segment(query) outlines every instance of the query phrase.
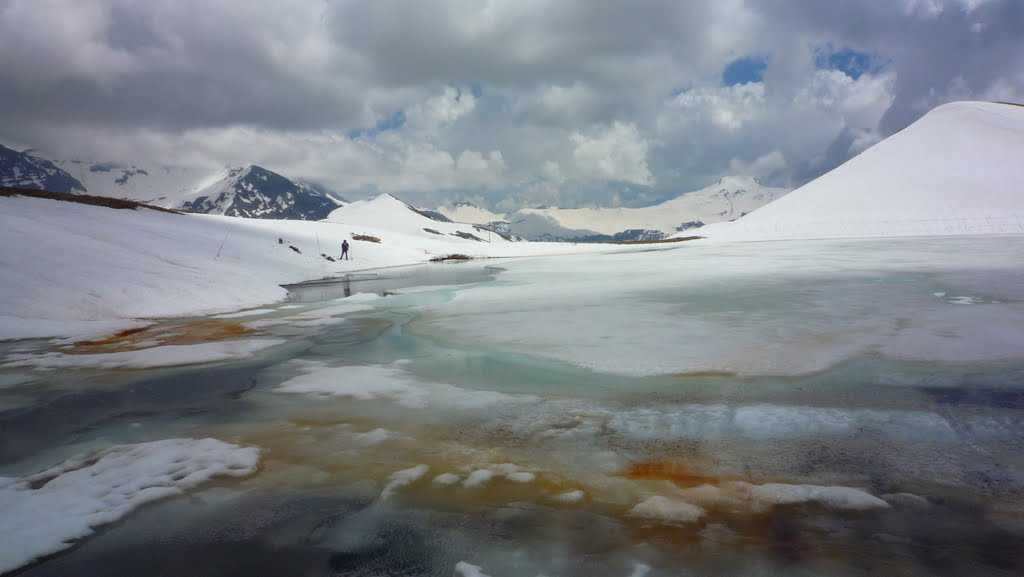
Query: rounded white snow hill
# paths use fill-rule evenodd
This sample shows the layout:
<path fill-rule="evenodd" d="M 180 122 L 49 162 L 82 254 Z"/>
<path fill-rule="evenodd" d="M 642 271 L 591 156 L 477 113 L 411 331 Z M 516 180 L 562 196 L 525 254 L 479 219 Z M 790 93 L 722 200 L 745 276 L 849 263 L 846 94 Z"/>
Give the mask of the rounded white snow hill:
<path fill-rule="evenodd" d="M 986 102 L 955 102 L 935 108 L 913 124 L 810 183 L 736 221 L 702 228 L 701 234 L 714 240 L 734 241 L 976 234 L 1024 234 L 1024 164 L 1020 158 L 1024 147 L 1024 107 Z"/>

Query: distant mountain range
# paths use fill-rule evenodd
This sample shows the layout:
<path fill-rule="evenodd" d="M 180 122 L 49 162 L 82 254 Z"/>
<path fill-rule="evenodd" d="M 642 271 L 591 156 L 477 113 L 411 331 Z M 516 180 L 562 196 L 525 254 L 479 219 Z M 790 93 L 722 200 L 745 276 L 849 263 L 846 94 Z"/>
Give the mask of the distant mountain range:
<path fill-rule="evenodd" d="M 228 168 L 214 174 L 194 169 L 156 165 L 146 166 L 73 160 L 51 161 L 27 152 L 21 152 L 0 146 L 0 185 L 43 189 L 56 192 L 83 193 L 129 199 L 160 206 L 194 212 L 264 219 L 321 220 L 348 201 L 323 187 L 290 178 L 256 165 Z M 439 222 L 466 223 L 507 236 L 539 241 L 601 242 L 636 240 L 655 240 L 713 223 L 733 220 L 786 194 L 786 189 L 767 187 L 750 177 L 727 177 L 706 188 L 684 194 L 658 205 L 640 208 L 528 208 L 502 215 L 464 202 L 431 210 L 415 209 L 422 215 Z"/>
<path fill-rule="evenodd" d="M 0 185 L 78 194 L 84 193 L 135 200 L 159 206 L 196 212 L 253 218 L 308 220 L 320 220 L 347 201 L 340 196 L 316 185 L 291 179 L 257 165 L 227 169 L 213 176 L 196 170 L 180 167 L 127 165 L 116 163 L 100 163 L 77 160 L 52 161 L 24 152 L 0 146 Z"/>
<path fill-rule="evenodd" d="M 454 221 L 474 223 L 491 229 L 531 240 L 546 241 L 601 242 L 636 240 L 656 240 L 681 232 L 699 228 L 707 224 L 734 220 L 786 194 L 788 189 L 765 186 L 752 177 L 724 177 L 714 184 L 703 189 L 682 194 L 675 198 L 657 205 L 639 208 L 615 208 L 599 207 L 572 209 L 550 208 L 528 208 L 504 215 L 491 212 L 468 203 L 458 203 L 448 207 L 440 207 L 435 211 Z"/>

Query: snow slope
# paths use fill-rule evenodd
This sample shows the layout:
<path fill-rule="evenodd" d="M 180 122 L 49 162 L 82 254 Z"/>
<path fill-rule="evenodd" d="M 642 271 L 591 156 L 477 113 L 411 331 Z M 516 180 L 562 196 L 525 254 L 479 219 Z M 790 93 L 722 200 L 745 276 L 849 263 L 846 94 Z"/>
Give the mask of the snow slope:
<path fill-rule="evenodd" d="M 6 234 L 0 249 L 0 339 L 96 335 L 145 323 L 136 319 L 227 312 L 283 300 L 288 293 L 279 285 L 341 275 L 351 271 L 426 262 L 434 257 L 459 253 L 480 258 L 629 250 L 626 246 L 586 246 L 509 242 L 494 234 L 491 240 L 471 226 L 441 223 L 425 218 L 391 196 L 356 204 L 332 215 L 336 222 L 262 220 L 199 214 L 172 214 L 148 209 L 120 210 L 76 203 L 18 196 L 0 198 L 0 227 Z M 344 239 L 350 240 L 352 260 L 330 262 L 320 254 L 337 257 Z M 352 239 L 355 233 L 378 237 L 379 243 Z M 479 234 L 483 241 L 453 235 L 459 232 Z M 423 231 L 433 227 L 440 235 Z"/>
<path fill-rule="evenodd" d="M 108 162 L 93 162 L 78 160 L 60 160 L 53 163 L 83 183 L 89 194 L 119 198 L 125 198 L 165 206 L 177 205 L 183 197 L 196 189 L 197 184 L 210 177 L 204 170 L 176 166 L 167 166 L 155 164 L 131 164 Z"/>
<path fill-rule="evenodd" d="M 382 194 L 370 200 L 354 202 L 331 212 L 326 221 L 356 227 L 367 227 L 379 229 L 401 230 L 416 237 L 427 239 L 442 239 L 446 237 L 469 238 L 473 237 L 484 243 L 503 243 L 509 241 L 497 234 L 488 234 L 488 230 L 482 230 L 471 224 L 456 222 L 442 222 L 434 220 L 392 195 Z"/>
<path fill-rule="evenodd" d="M 1024 119 L 1024 107 L 984 102 L 957 102 L 937 107 L 913 124 L 832 171 L 735 222 L 702 229 L 702 234 L 717 240 L 765 240 L 971 234 L 1024 233 Z"/>

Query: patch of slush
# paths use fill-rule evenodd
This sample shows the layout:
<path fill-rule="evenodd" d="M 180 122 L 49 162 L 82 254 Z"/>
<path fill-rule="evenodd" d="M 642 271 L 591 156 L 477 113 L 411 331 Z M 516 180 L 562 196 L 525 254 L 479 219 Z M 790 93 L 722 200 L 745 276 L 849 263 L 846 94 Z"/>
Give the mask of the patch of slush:
<path fill-rule="evenodd" d="M 68 354 L 57 352 L 14 354 L 8 355 L 2 367 L 30 367 L 38 369 L 83 368 L 110 369 L 141 369 L 250 359 L 258 352 L 284 344 L 284 339 L 255 339 L 228 340 L 190 345 L 168 345 L 138 350 L 91 354 Z"/>
<path fill-rule="evenodd" d="M 585 495 L 584 491 L 580 490 L 574 490 L 570 491 L 552 495 L 551 498 L 557 502 L 569 504 L 581 502 Z"/>
<path fill-rule="evenodd" d="M 458 577 L 491 577 L 482 572 L 482 568 L 464 561 L 459 561 L 454 568 L 454 574 Z"/>
<path fill-rule="evenodd" d="M 461 479 L 459 475 L 452 473 L 443 473 L 438 475 L 433 479 L 433 483 L 445 486 L 450 486 L 459 483 Z"/>
<path fill-rule="evenodd" d="M 259 462 L 259 449 L 251 447 L 242 447 L 210 438 L 202 439 L 170 439 L 139 444 L 114 446 L 97 452 L 72 457 L 60 465 L 33 475 L 15 479 L 0 479 L 0 573 L 13 570 L 41 557 L 70 547 L 74 541 L 92 534 L 95 527 L 121 519 L 142 505 L 160 499 L 180 495 L 215 476 L 241 477 L 255 473 Z"/>
<path fill-rule="evenodd" d="M 391 432 L 383 428 L 378 428 L 364 433 L 360 433 L 355 436 L 356 440 L 362 445 L 367 446 L 375 446 L 387 440 L 392 436 Z"/>
<path fill-rule="evenodd" d="M 519 471 L 517 472 L 513 472 L 505 475 L 506 479 L 512 482 L 519 483 L 531 483 L 536 479 L 536 475 L 533 473 L 525 471 Z"/>
<path fill-rule="evenodd" d="M 484 486 L 488 483 L 495 477 L 495 473 L 488 469 L 479 469 L 471 472 L 462 483 L 463 486 L 469 488 L 475 488 Z"/>
<path fill-rule="evenodd" d="M 283 326 L 292 327 L 319 327 L 336 325 L 348 322 L 345 315 L 369 311 L 375 308 L 371 301 L 381 298 L 374 295 L 364 296 L 356 295 L 363 298 L 352 297 L 341 303 L 333 303 L 326 306 L 310 307 L 302 305 L 303 312 L 281 316 L 257 319 L 245 323 L 246 327 L 254 329 L 264 329 Z"/>
<path fill-rule="evenodd" d="M 359 400 L 367 400 L 383 398 L 391 399 L 405 407 L 419 409 L 433 407 L 461 410 L 474 410 L 513 403 L 524 403 L 537 401 L 537 397 L 530 395 L 513 395 L 490 391 L 462 389 L 449 384 L 417 380 L 415 376 L 403 368 L 408 362 L 400 360 L 388 365 L 332 366 L 316 361 L 296 361 L 290 363 L 299 374 L 275 388 L 275 392 L 349 397 Z"/>
<path fill-rule="evenodd" d="M 632 508 L 629 514 L 632 516 L 672 524 L 683 524 L 695 522 L 705 515 L 705 510 L 684 501 L 673 499 L 658 495 L 650 497 Z"/>
<path fill-rule="evenodd" d="M 608 427 L 624 436 L 641 439 L 684 438 L 702 439 L 707 438 L 737 437 L 767 439 L 777 438 L 847 436 L 867 428 L 884 431 L 893 437 L 911 440 L 923 438 L 933 442 L 955 442 L 958 437 L 946 419 L 934 413 L 925 411 L 894 411 L 800 406 L 754 405 L 737 406 L 718 404 L 705 405 L 693 404 L 673 407 L 641 408 L 616 412 L 610 418 Z"/>
<path fill-rule="evenodd" d="M 380 494 L 380 500 L 384 501 L 390 498 L 400 488 L 411 484 L 417 481 L 425 475 L 429 470 L 429 466 L 425 464 L 420 464 L 408 469 L 398 471 L 389 476 L 389 482 Z"/>
<path fill-rule="evenodd" d="M 254 309 L 246 310 L 230 313 L 226 313 L 212 316 L 211 318 L 222 319 L 230 319 L 252 317 L 276 313 L 275 309 L 262 308 L 260 309 Z"/>
<path fill-rule="evenodd" d="M 841 486 L 827 486 L 804 484 L 769 483 L 761 485 L 738 481 L 723 483 L 717 486 L 705 485 L 679 490 L 679 495 L 686 503 L 707 508 L 727 508 L 733 510 L 743 510 L 755 513 L 762 513 L 776 506 L 808 503 L 812 503 L 828 509 L 844 511 L 861 511 L 891 508 L 888 502 L 861 489 Z"/>

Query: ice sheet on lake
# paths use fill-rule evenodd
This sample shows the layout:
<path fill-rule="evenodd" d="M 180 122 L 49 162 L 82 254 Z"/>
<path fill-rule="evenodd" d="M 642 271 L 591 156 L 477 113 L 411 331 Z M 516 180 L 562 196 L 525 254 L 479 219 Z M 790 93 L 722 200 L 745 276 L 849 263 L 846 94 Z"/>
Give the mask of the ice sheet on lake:
<path fill-rule="evenodd" d="M 462 389 L 448 384 L 420 380 L 401 366 L 408 364 L 401 361 L 388 365 L 332 366 L 317 361 L 293 361 L 291 365 L 298 374 L 275 388 L 275 392 L 348 397 L 360 400 L 391 399 L 403 406 L 411 408 L 439 408 L 461 410 L 470 410 L 512 403 L 532 403 L 538 399 L 531 395 L 514 395 L 491 391 Z"/>
<path fill-rule="evenodd" d="M 98 452 L 74 457 L 51 469 L 21 479 L 0 479 L 0 573 L 15 569 L 43 556 L 67 548 L 77 539 L 90 535 L 97 526 L 117 521 L 142 505 L 155 500 L 182 494 L 215 476 L 223 475 L 237 477 L 249 475 L 256 471 L 259 461 L 259 449 L 242 447 L 210 438 L 202 439 L 170 439 L 139 444 L 115 446 Z"/>
<path fill-rule="evenodd" d="M 884 410 L 758 404 L 754 405 L 690 404 L 676 406 L 642 407 L 614 412 L 607 423 L 607 428 L 626 437 L 641 439 L 698 439 L 732 437 L 759 439 L 776 439 L 802 437 L 822 438 L 853 435 L 866 429 L 886 432 L 893 437 L 906 440 L 925 439 L 931 442 L 951 442 L 957 437 L 946 418 L 928 411 Z"/>
<path fill-rule="evenodd" d="M 1020 361 L 1024 356 L 1024 304 L 1013 298 L 1024 278 L 1024 237 L 986 237 L 785 242 L 732 245 L 697 244 L 666 252 L 576 257 L 507 263 L 500 282 L 461 290 L 452 301 L 425 307 L 426 317 L 413 325 L 423 332 L 576 364 L 593 370 L 633 376 L 716 371 L 741 375 L 798 375 L 824 370 L 846 359 L 875 354 L 916 361 L 947 362 Z M 959 283 L 984 286 L 985 295 L 960 290 Z M 934 297 L 936 291 L 959 295 L 958 302 Z M 985 284 L 962 279 L 984 277 Z"/>

